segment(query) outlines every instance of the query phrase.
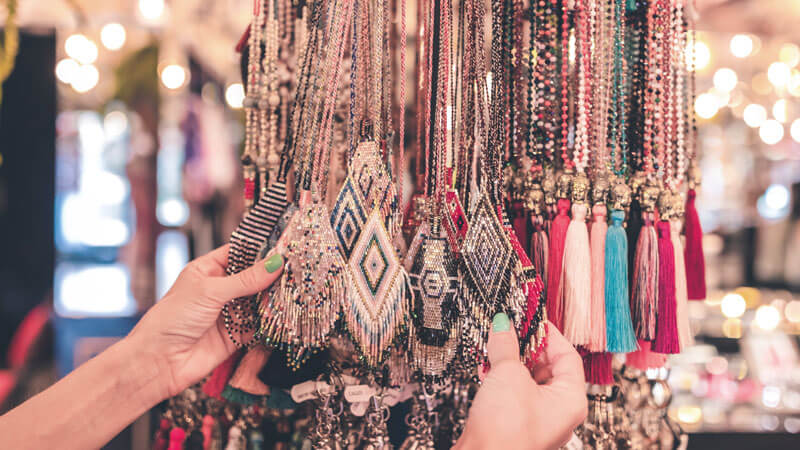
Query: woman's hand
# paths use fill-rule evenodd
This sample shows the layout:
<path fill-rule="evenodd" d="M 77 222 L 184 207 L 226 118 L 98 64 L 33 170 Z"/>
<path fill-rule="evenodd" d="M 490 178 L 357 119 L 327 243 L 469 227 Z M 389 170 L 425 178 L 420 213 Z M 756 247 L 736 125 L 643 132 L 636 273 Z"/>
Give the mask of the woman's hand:
<path fill-rule="evenodd" d="M 283 270 L 283 257 L 274 251 L 264 260 L 235 275 L 226 276 L 225 270 L 229 246 L 225 245 L 189 263 L 163 298 L 147 312 L 127 338 L 147 354 L 157 365 L 163 398 L 174 396 L 209 373 L 235 350 L 220 317 L 221 308 L 232 299 L 255 294 L 267 288 L 276 280 Z"/>
<path fill-rule="evenodd" d="M 493 330 L 488 341 L 488 355 L 491 367 L 471 406 L 464 431 L 455 448 L 460 450 L 479 449 L 548 449 L 559 448 L 569 440 L 574 429 L 585 419 L 587 412 L 587 403 L 581 357 L 552 324 L 548 324 L 548 341 L 544 352 L 533 369 L 533 378 L 527 368 L 520 362 L 517 339 L 507 316 L 501 313 L 494 317 Z"/>

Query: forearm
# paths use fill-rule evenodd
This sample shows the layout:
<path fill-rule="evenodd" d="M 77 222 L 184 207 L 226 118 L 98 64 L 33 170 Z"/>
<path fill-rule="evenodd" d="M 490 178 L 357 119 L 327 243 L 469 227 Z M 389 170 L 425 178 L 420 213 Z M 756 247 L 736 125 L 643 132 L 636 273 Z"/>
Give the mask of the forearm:
<path fill-rule="evenodd" d="M 164 375 L 154 359 L 138 346 L 129 336 L 80 367 L 54 385 L 0 418 L 0 447 L 21 449 L 32 448 L 84 449 L 101 447 L 130 423 L 164 398 L 167 394 L 163 384 Z"/>

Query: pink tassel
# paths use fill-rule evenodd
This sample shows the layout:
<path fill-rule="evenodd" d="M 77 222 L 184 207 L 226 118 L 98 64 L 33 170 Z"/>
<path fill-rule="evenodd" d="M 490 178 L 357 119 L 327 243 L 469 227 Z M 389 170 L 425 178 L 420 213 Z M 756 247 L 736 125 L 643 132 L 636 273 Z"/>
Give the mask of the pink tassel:
<path fill-rule="evenodd" d="M 607 217 L 607 207 L 603 204 L 598 204 L 593 207 L 594 220 L 592 223 L 590 233 L 591 259 L 591 301 L 590 312 L 591 316 L 590 331 L 590 338 L 587 349 L 592 352 L 603 352 L 606 348 L 605 288 L 605 248 L 606 234 L 608 230 Z"/>
<path fill-rule="evenodd" d="M 676 317 L 680 346 L 681 350 L 693 345 L 693 337 L 691 331 L 688 314 L 687 274 L 684 262 L 684 253 L 680 235 L 681 225 L 680 220 L 671 220 L 671 239 L 674 249 L 675 260 L 676 302 Z"/>
<path fill-rule="evenodd" d="M 626 359 L 626 365 L 630 366 L 643 371 L 654 368 L 662 368 L 666 363 L 667 356 L 659 353 L 654 353 L 651 349 L 651 342 L 643 340 L 639 340 L 639 350 L 627 354 Z"/>
<path fill-rule="evenodd" d="M 160 427 L 157 431 L 155 437 L 151 450 L 167 450 L 169 444 L 167 439 L 168 437 L 171 423 L 168 419 L 162 418 L 160 422 Z"/>
<path fill-rule="evenodd" d="M 258 374 L 268 361 L 271 351 L 262 345 L 258 345 L 248 350 L 242 358 L 236 370 L 229 381 L 229 385 L 249 394 L 258 395 L 267 395 L 269 391 L 266 385 L 258 378 Z"/>
<path fill-rule="evenodd" d="M 633 290 L 630 298 L 632 319 L 636 335 L 640 339 L 649 341 L 655 339 L 656 325 L 656 308 L 658 296 L 658 238 L 650 213 L 643 213 L 643 224 L 640 230 L 636 248 L 633 266 L 633 279 L 632 284 Z"/>
<path fill-rule="evenodd" d="M 685 212 L 685 229 L 684 229 L 686 241 L 685 256 L 685 263 L 687 279 L 687 286 L 688 298 L 691 300 L 704 300 L 706 296 L 705 264 L 702 243 L 703 234 L 695 204 L 696 194 L 695 189 L 690 189 L 688 193 Z"/>
<path fill-rule="evenodd" d="M 170 433 L 170 441 L 169 445 L 168 450 L 183 450 L 183 443 L 186 437 L 186 433 L 183 429 L 178 427 L 174 427 Z"/>
<path fill-rule="evenodd" d="M 569 225 L 566 236 L 564 249 L 562 283 L 564 299 L 564 335 L 575 346 L 584 346 L 589 345 L 592 316 L 591 305 L 592 301 L 591 296 L 592 282 L 591 277 L 591 258 L 588 228 L 586 224 L 587 206 L 580 204 L 572 204 L 572 220 Z"/>
<path fill-rule="evenodd" d="M 562 333 L 564 329 L 564 305 L 560 290 L 562 278 L 564 252 L 567 230 L 570 224 L 568 213 L 571 203 L 569 199 L 562 198 L 557 201 L 558 214 L 552 221 L 550 227 L 547 284 L 547 301 L 546 305 L 549 319 Z"/>
<path fill-rule="evenodd" d="M 676 317 L 675 272 L 675 262 L 674 249 L 670 237 L 671 229 L 669 221 L 662 220 L 657 223 L 659 264 L 658 269 L 658 307 L 656 329 L 656 334 L 652 349 L 657 353 L 674 354 L 680 352 L 680 345 Z"/>
<path fill-rule="evenodd" d="M 207 414 L 203 417 L 201 430 L 203 435 L 203 450 L 209 450 L 211 446 L 213 439 L 213 429 L 215 424 L 215 420 L 213 416 Z"/>
<path fill-rule="evenodd" d="M 515 233 L 524 249 L 526 255 L 529 251 L 528 244 L 528 215 L 523 206 L 522 202 L 514 202 L 512 205 L 512 210 L 513 218 L 512 225 Z"/>
<path fill-rule="evenodd" d="M 582 355 L 585 378 L 586 383 L 597 385 L 613 385 L 614 381 L 612 367 L 612 354 L 605 352 L 587 352 Z"/>
<path fill-rule="evenodd" d="M 221 395 L 231 376 L 238 362 L 242 355 L 242 351 L 240 350 L 233 353 L 229 358 L 224 361 L 213 371 L 208 379 L 203 386 L 203 392 L 210 397 L 218 399 L 222 399 Z"/>
<path fill-rule="evenodd" d="M 533 220 L 533 226 L 534 230 L 531 237 L 530 252 L 532 263 L 537 273 L 543 281 L 547 279 L 548 269 L 547 265 L 548 257 L 548 237 L 544 229 L 545 227 L 541 217 L 535 217 Z M 545 289 L 545 298 L 547 294 Z"/>

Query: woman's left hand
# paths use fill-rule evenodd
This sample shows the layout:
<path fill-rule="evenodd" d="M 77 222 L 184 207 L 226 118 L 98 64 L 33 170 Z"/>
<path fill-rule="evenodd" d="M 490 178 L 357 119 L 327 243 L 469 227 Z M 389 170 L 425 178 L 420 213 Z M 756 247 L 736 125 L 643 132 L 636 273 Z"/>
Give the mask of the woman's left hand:
<path fill-rule="evenodd" d="M 235 275 L 225 276 L 229 246 L 225 245 L 191 262 L 186 266 L 165 296 L 145 314 L 128 337 L 157 364 L 160 388 L 164 398 L 176 395 L 209 373 L 236 349 L 227 332 L 220 316 L 221 308 L 232 299 L 256 294 L 270 286 L 279 276 L 283 269 L 283 257 L 275 250 L 264 260 Z"/>

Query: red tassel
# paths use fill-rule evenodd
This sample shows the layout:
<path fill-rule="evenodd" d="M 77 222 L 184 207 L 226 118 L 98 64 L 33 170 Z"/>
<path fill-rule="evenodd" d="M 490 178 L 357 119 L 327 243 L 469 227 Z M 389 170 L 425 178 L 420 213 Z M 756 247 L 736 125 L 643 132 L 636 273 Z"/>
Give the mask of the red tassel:
<path fill-rule="evenodd" d="M 549 244 L 548 267 L 547 294 L 547 301 L 546 305 L 548 313 L 549 320 L 556 326 L 559 331 L 563 332 L 564 328 L 564 305 L 560 287 L 562 280 L 564 248 L 570 220 L 568 213 L 571 203 L 569 199 L 558 199 L 557 205 L 558 211 L 557 215 L 553 220 L 550 229 Z"/>
<path fill-rule="evenodd" d="M 674 249 L 670 237 L 670 222 L 662 220 L 657 223 L 659 264 L 658 268 L 658 308 L 655 340 L 652 348 L 654 352 L 669 354 L 680 353 L 680 347 L 676 316 L 675 271 Z"/>
<path fill-rule="evenodd" d="M 167 439 L 169 432 L 171 424 L 169 420 L 163 417 L 160 422 L 160 426 L 159 430 L 157 430 L 153 445 L 151 450 L 167 450 L 168 446 L 168 441 Z"/>
<path fill-rule="evenodd" d="M 237 351 L 224 361 L 213 371 L 208 379 L 203 386 L 203 392 L 210 397 L 218 399 L 222 399 L 221 395 L 231 376 L 238 362 L 242 355 L 242 351 Z"/>
<path fill-rule="evenodd" d="M 688 193 L 685 212 L 685 222 L 684 226 L 685 240 L 685 247 L 684 251 L 686 272 L 687 276 L 687 288 L 689 300 L 704 300 L 706 296 L 705 264 L 702 243 L 702 238 L 703 234 L 695 204 L 696 194 L 695 189 L 690 189 Z"/>
<path fill-rule="evenodd" d="M 660 368 L 665 365 L 667 356 L 659 353 L 654 353 L 651 349 L 651 342 L 643 340 L 639 340 L 639 350 L 627 354 L 626 359 L 626 365 L 630 366 L 643 371 L 654 368 Z"/>
<path fill-rule="evenodd" d="M 183 450 L 183 443 L 186 437 L 186 433 L 183 429 L 178 427 L 174 427 L 170 433 L 170 442 L 168 450 Z"/>
<path fill-rule="evenodd" d="M 658 291 L 658 237 L 649 213 L 643 213 L 643 224 L 639 231 L 633 266 L 632 292 L 630 297 L 632 321 L 637 337 L 642 340 L 654 340 L 656 330 L 656 310 Z"/>
<path fill-rule="evenodd" d="M 613 385 L 614 381 L 612 367 L 612 354 L 605 352 L 587 352 L 582 355 L 585 378 L 587 383 L 595 385 Z"/>
<path fill-rule="evenodd" d="M 512 226 L 526 254 L 529 252 L 528 242 L 528 215 L 523 206 L 522 202 L 514 202 L 512 205 L 512 213 L 513 217 Z"/>

